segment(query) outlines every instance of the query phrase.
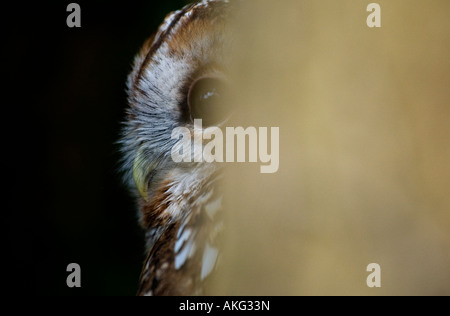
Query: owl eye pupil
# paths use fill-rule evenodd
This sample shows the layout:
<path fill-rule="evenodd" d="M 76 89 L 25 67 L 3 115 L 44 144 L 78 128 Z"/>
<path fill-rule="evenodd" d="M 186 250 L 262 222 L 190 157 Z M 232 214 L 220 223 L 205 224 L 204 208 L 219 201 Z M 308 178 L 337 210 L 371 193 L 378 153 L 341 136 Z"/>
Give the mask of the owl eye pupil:
<path fill-rule="evenodd" d="M 225 91 L 225 85 L 222 80 L 215 78 L 202 78 L 195 81 L 189 90 L 188 101 L 189 108 L 192 119 L 202 119 L 204 127 L 215 126 L 227 119 L 227 107 L 224 101 Z"/>

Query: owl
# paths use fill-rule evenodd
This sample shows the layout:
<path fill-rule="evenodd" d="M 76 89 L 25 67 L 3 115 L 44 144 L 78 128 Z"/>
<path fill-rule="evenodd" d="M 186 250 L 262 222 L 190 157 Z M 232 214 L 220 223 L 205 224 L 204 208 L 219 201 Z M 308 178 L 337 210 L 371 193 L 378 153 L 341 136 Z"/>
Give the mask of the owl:
<path fill-rule="evenodd" d="M 141 225 L 145 231 L 146 255 L 141 273 L 138 295 L 150 296 L 163 295 L 204 295 L 220 257 L 218 241 L 223 226 L 222 211 L 222 197 L 219 189 L 222 167 L 216 164 L 203 162 L 174 162 L 171 153 L 178 140 L 171 136 L 176 127 L 187 127 L 193 136 L 197 132 L 193 120 L 203 119 L 203 128 L 210 126 L 220 126 L 226 118 L 227 106 L 223 99 L 227 85 L 227 71 L 233 46 L 230 29 L 231 5 L 227 0 L 206 0 L 189 5 L 168 15 L 156 33 L 148 39 L 136 57 L 127 81 L 128 107 L 121 138 L 122 166 L 125 182 L 135 197 Z"/>

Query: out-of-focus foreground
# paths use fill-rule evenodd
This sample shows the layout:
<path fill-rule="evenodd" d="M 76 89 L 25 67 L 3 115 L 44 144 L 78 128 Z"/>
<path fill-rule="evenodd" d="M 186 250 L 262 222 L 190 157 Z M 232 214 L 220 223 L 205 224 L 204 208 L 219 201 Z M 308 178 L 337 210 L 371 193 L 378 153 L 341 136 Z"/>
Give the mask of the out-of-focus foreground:
<path fill-rule="evenodd" d="M 274 175 L 259 174 L 259 164 L 229 166 L 227 182 L 227 216 L 229 223 L 225 244 L 227 250 L 221 260 L 221 274 L 214 293 L 240 295 L 409 295 L 450 295 L 450 123 L 450 26 L 448 1 L 377 1 L 381 6 L 382 29 L 370 29 L 366 24 L 368 1 L 295 1 L 258 1 L 243 2 L 238 29 L 240 47 L 234 74 L 239 92 L 235 100 L 240 120 L 249 126 L 280 127 L 280 170 Z M 368 289 L 366 266 L 375 262 L 381 265 L 382 285 L 380 289 Z"/>

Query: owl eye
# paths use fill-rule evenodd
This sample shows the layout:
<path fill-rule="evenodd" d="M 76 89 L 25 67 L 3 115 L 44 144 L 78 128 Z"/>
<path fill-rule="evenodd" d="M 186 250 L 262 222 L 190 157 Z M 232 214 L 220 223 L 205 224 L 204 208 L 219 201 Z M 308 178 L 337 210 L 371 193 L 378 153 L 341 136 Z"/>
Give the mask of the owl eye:
<path fill-rule="evenodd" d="M 226 84 L 222 79 L 207 77 L 202 78 L 198 79 L 191 85 L 188 96 L 188 103 L 192 120 L 193 119 L 202 119 L 203 127 L 217 126 L 224 122 L 229 116 L 229 108 L 225 102 L 227 90 Z"/>

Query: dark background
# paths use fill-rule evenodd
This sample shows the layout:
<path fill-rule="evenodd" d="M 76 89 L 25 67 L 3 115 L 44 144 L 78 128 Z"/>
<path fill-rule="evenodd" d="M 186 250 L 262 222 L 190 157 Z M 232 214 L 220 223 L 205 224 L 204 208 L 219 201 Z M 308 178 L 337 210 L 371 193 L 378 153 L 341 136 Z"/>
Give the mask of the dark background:
<path fill-rule="evenodd" d="M 143 235 L 137 224 L 135 206 L 123 184 L 118 169 L 119 152 L 115 143 L 118 139 L 126 105 L 125 83 L 133 58 L 146 38 L 151 35 L 169 12 L 181 8 L 187 1 L 129 1 L 116 4 L 104 1 L 76 1 L 81 7 L 81 28 L 68 28 L 66 24 L 66 8 L 70 1 L 58 3 L 21 3 L 3 8 L 3 50 L 7 53 L 3 60 L 6 86 L 3 101 L 4 114 L 3 129 L 5 163 L 3 181 L 6 191 L 7 210 L 3 211 L 3 224 L 7 233 L 5 254 L 7 289 L 13 294 L 25 293 L 43 295 L 135 295 L 144 251 Z M 66 286 L 66 266 L 72 262 L 80 264 L 82 288 L 70 289 Z"/>

